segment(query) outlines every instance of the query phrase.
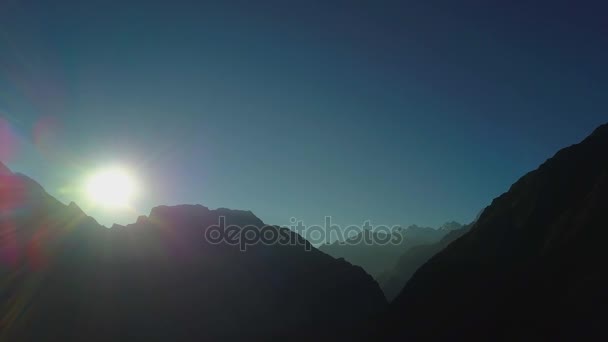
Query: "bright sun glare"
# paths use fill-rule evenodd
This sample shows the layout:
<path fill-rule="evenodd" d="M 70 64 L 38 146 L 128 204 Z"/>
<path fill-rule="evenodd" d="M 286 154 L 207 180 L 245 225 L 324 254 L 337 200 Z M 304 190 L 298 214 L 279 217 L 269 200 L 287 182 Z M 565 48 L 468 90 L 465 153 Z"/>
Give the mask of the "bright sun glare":
<path fill-rule="evenodd" d="M 88 180 L 86 184 L 86 191 L 90 199 L 97 204 L 108 207 L 117 208 L 127 207 L 135 194 L 136 187 L 135 182 L 131 175 L 125 170 L 121 168 L 110 168 L 100 171 L 92 175 Z"/>

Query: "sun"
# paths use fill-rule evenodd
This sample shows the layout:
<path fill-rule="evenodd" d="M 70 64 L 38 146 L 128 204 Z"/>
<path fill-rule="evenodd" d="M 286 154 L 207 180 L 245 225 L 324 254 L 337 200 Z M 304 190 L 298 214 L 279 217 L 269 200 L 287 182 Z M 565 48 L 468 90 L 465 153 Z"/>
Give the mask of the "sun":
<path fill-rule="evenodd" d="M 122 168 L 117 167 L 113 167 L 98 171 L 89 178 L 86 183 L 86 191 L 90 200 L 99 205 L 111 208 L 121 208 L 128 207 L 136 192 L 136 182 L 129 172 Z"/>

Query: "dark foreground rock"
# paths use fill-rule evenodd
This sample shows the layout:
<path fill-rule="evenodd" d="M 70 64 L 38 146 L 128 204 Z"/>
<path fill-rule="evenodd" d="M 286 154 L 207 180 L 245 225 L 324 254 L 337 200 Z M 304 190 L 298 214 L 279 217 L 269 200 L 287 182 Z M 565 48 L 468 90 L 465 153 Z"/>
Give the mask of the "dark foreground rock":
<path fill-rule="evenodd" d="M 272 338 L 308 339 L 329 336 L 379 313 L 386 308 L 386 301 L 376 282 L 360 268 L 321 253 L 293 232 L 277 227 L 264 228 L 290 237 L 292 245 L 255 245 L 242 252 L 238 246 L 208 243 L 204 238 L 205 230 L 224 216 L 228 225 L 264 227 L 264 223 L 250 212 L 224 209 L 212 210 L 202 206 L 157 207 L 146 217 L 140 217 L 136 223 L 125 227 L 116 225 L 109 229 L 98 224 L 73 203 L 66 206 L 51 197 L 33 180 L 0 167 L 0 299 L 0 341 L 171 341 L 268 340 Z"/>
<path fill-rule="evenodd" d="M 608 318 L 608 250 L 606 246 L 608 231 L 606 216 L 608 212 L 608 125 L 603 125 L 582 142 L 562 150 L 538 168 L 521 178 L 504 194 L 494 200 L 467 234 L 450 244 L 420 268 L 391 305 L 389 312 L 383 317 L 372 335 L 392 340 L 402 339 L 417 340 L 575 340 L 606 339 Z"/>

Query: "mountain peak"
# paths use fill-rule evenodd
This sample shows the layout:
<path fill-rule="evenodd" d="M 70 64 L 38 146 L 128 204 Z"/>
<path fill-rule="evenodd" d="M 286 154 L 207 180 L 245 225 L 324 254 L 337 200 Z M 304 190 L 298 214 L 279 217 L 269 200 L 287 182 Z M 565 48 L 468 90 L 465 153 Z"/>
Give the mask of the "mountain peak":
<path fill-rule="evenodd" d="M 449 231 L 461 229 L 463 226 L 463 225 L 455 221 L 450 221 L 445 223 L 438 229 L 443 230 L 445 230 Z"/>
<path fill-rule="evenodd" d="M 83 210 L 74 202 L 72 201 L 68 204 L 68 208 L 72 209 L 74 211 L 84 214 Z"/>
<path fill-rule="evenodd" d="M 161 222 L 177 220 L 182 220 L 187 219 L 193 217 L 197 217 L 206 216 L 210 211 L 208 208 L 201 205 L 182 205 L 170 206 L 163 205 L 152 208 L 149 215 L 147 219 L 154 222 Z"/>
<path fill-rule="evenodd" d="M 593 137 L 597 137 L 601 136 L 606 137 L 608 138 L 608 123 L 605 123 L 596 128 L 591 135 Z"/>
<path fill-rule="evenodd" d="M 265 225 L 262 221 L 250 211 L 244 210 L 236 210 L 224 208 L 220 208 L 212 210 L 200 204 L 194 205 L 159 206 L 152 209 L 148 218 L 153 222 L 183 222 L 187 221 L 196 222 L 202 220 L 212 220 L 217 223 L 219 217 L 225 217 L 228 224 L 238 224 L 261 226 Z"/>
<path fill-rule="evenodd" d="M 171 213 L 181 212 L 196 213 L 205 213 L 209 211 L 208 208 L 201 205 L 191 205 L 177 205 L 173 206 L 163 205 L 157 206 L 151 209 L 149 216 L 150 217 L 160 216 L 164 216 Z"/>
<path fill-rule="evenodd" d="M 140 217 L 139 215 L 136 221 L 136 224 L 145 224 L 149 222 L 148 217 L 144 215 L 140 215 Z"/>

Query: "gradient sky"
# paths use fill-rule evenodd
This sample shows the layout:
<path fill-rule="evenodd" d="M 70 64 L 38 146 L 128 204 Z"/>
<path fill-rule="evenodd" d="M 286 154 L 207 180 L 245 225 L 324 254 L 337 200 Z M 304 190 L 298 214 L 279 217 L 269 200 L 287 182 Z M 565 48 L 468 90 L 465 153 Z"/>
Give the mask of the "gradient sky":
<path fill-rule="evenodd" d="M 310 224 L 322 222 L 324 215 L 332 215 L 338 224 L 360 224 L 369 218 L 373 224 L 402 224 L 437 225 L 452 219 L 466 223 L 521 176 L 565 146 L 576 143 L 608 118 L 608 9 L 605 1 L 231 1 L 135 1 L 36 1 L 0 0 L 0 159 L 10 167 L 37 179 L 50 193 L 65 202 L 82 200 L 78 185 L 87 173 L 109 164 L 122 164 L 136 172 L 145 188 L 135 205 L 136 212 L 110 212 L 92 208 L 88 212 L 104 224 L 131 222 L 157 204 L 199 203 L 212 207 L 250 209 L 267 223 L 288 224 L 291 216 Z"/>

